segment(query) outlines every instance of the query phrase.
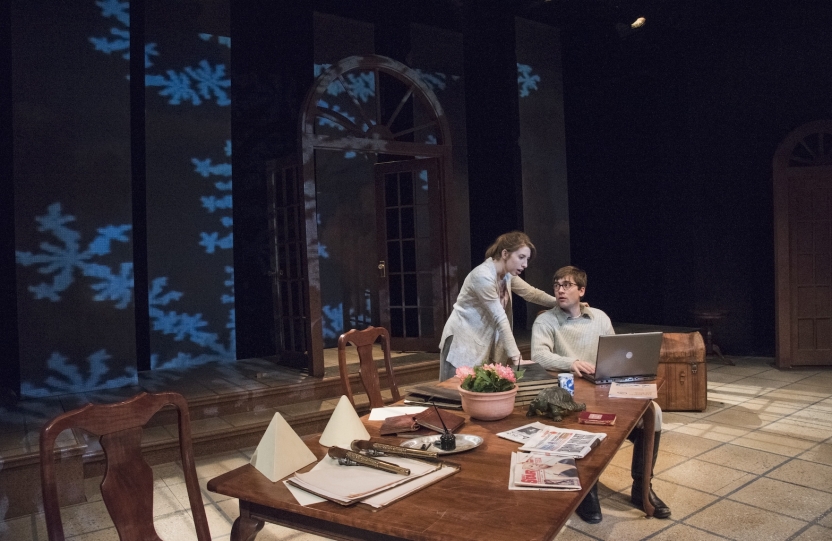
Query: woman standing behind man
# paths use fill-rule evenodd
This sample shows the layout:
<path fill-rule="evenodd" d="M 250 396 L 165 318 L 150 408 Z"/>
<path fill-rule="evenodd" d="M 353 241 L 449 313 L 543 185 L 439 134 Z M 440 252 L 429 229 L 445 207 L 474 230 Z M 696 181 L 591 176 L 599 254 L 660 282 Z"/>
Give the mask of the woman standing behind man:
<path fill-rule="evenodd" d="M 486 260 L 468 274 L 459 293 L 451 314 L 444 327 L 440 343 L 440 382 L 453 377 L 457 367 L 478 365 L 484 362 L 498 362 L 504 364 L 508 361 L 519 362 L 521 357 L 512 332 L 512 292 L 516 293 L 529 302 L 551 308 L 557 305 L 557 299 L 526 283 L 519 275 L 526 267 L 536 251 L 528 236 L 523 232 L 515 231 L 499 236 L 486 252 Z"/>

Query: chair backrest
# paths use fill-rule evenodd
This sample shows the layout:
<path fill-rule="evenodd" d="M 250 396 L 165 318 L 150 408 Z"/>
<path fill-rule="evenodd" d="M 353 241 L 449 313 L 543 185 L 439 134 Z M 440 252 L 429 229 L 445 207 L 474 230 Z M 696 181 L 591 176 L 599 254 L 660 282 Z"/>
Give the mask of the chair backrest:
<path fill-rule="evenodd" d="M 106 405 L 89 404 L 58 416 L 42 427 L 40 434 L 41 479 L 45 517 L 49 541 L 64 541 L 64 533 L 61 519 L 56 478 L 54 445 L 58 435 L 66 429 L 77 428 L 99 437 L 106 459 L 106 471 L 101 484 L 102 496 L 121 540 L 161 541 L 156 532 L 153 522 L 153 471 L 141 455 L 142 428 L 157 411 L 171 404 L 178 410 L 179 444 L 186 485 L 198 541 L 210 541 L 210 533 L 196 474 L 192 445 L 188 405 L 180 394 L 170 392 L 150 394 L 143 392 L 123 402 Z"/>
<path fill-rule="evenodd" d="M 401 397 L 394 376 L 391 362 L 389 334 L 384 327 L 370 327 L 363 330 L 353 329 L 341 335 L 338 341 L 338 353 L 339 367 L 342 384 L 345 394 L 355 407 L 355 402 L 352 394 L 346 360 L 346 345 L 351 342 L 356 348 L 359 358 L 359 371 L 360 379 L 369 398 L 371 408 L 382 407 L 384 406 L 376 363 L 373 357 L 373 345 L 380 337 L 384 355 L 384 360 L 389 385 L 394 401 L 399 401 Z"/>

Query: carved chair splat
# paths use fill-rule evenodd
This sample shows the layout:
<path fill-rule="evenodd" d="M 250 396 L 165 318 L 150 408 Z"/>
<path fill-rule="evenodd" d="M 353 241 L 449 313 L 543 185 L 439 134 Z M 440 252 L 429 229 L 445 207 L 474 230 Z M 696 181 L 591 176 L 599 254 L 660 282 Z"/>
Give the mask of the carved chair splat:
<path fill-rule="evenodd" d="M 349 374 L 346 362 L 346 347 L 349 342 L 355 346 L 359 357 L 359 376 L 368 396 L 371 408 L 382 407 L 384 406 L 376 362 L 373 356 L 373 344 L 380 339 L 383 351 L 387 378 L 394 402 L 401 399 L 391 364 L 390 343 L 389 333 L 384 327 L 370 327 L 363 330 L 353 329 L 341 335 L 338 341 L 338 355 L 340 375 L 345 394 L 354 407 L 355 403 L 349 380 Z"/>
<path fill-rule="evenodd" d="M 161 541 L 156 532 L 153 522 L 153 471 L 141 454 L 142 427 L 160 410 L 169 405 L 174 406 L 178 414 L 180 456 L 198 541 L 210 541 L 210 534 L 194 464 L 188 405 L 180 394 L 171 392 L 150 394 L 144 392 L 122 402 L 104 405 L 89 404 L 58 416 L 41 428 L 40 439 L 41 479 L 45 517 L 49 541 L 64 541 L 64 534 L 59 504 L 55 464 L 55 439 L 66 429 L 80 429 L 98 437 L 106 458 L 106 470 L 101 485 L 102 496 L 121 540 Z"/>

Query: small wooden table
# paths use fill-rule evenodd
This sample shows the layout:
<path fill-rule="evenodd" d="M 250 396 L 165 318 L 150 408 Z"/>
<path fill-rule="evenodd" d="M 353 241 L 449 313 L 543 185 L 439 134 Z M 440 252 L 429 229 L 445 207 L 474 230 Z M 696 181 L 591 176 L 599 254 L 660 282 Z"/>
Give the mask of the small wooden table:
<path fill-rule="evenodd" d="M 496 433 L 537 421 L 556 424 L 540 417 L 526 417 L 524 408 L 518 408 L 506 419 L 489 423 L 468 419 L 459 432 L 484 437 L 484 444 L 473 450 L 447 457 L 462 466 L 458 473 L 377 511 L 371 511 L 361 507 L 345 507 L 329 501 L 307 506 L 300 506 L 282 482 L 273 483 L 248 464 L 210 480 L 207 486 L 210 491 L 239 499 L 240 513 L 232 528 L 231 541 L 252 541 L 266 521 L 336 539 L 361 540 L 369 539 L 439 541 L 497 539 L 550 540 L 556 535 L 610 462 L 627 436 L 643 416 L 645 433 L 655 430 L 652 401 L 632 399 L 609 399 L 609 385 L 598 386 L 577 379 L 575 394 L 577 402 L 586 402 L 588 411 L 617 413 L 616 426 L 588 427 L 577 422 L 577 414 L 571 414 L 557 426 L 607 432 L 607 438 L 586 457 L 577 462 L 582 491 L 573 492 L 515 491 L 508 490 L 510 454 L 518 449 L 519 444 L 497 437 Z M 645 457 L 645 493 L 642 501 L 647 502 L 651 476 L 652 438 L 647 438 Z M 318 444 L 319 434 L 302 438 L 317 457 L 322 458 L 328 449 Z M 365 420 L 370 435 L 378 438 L 379 423 Z M 399 438 L 390 438 L 392 444 L 399 442 Z M 645 510 L 650 517 L 653 509 Z"/>

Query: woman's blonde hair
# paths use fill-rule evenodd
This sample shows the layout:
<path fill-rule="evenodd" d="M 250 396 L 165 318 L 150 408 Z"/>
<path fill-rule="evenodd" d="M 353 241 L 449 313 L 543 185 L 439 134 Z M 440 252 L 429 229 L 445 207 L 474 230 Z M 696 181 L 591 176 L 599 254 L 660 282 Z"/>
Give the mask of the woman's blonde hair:
<path fill-rule="evenodd" d="M 536 250 L 530 239 L 525 233 L 518 231 L 512 231 L 499 236 L 491 246 L 487 250 L 485 254 L 486 258 L 496 259 L 500 259 L 503 249 L 511 253 L 525 246 L 528 247 L 531 253 L 529 259 L 533 258 L 536 254 Z"/>

